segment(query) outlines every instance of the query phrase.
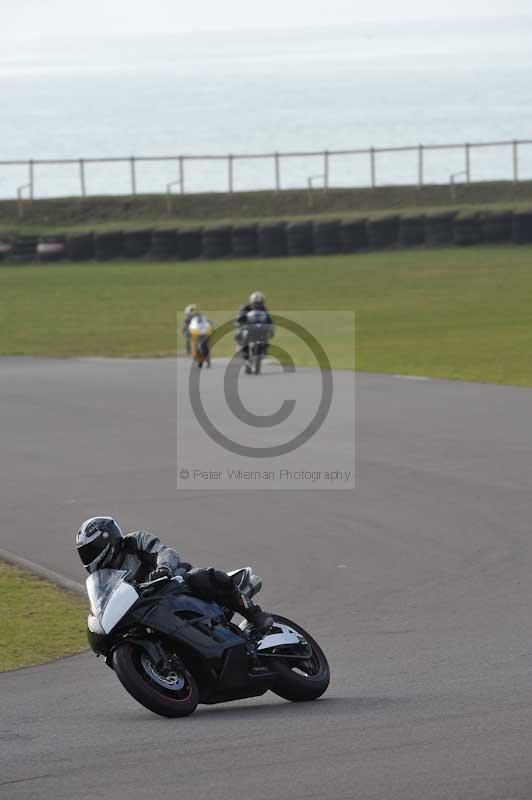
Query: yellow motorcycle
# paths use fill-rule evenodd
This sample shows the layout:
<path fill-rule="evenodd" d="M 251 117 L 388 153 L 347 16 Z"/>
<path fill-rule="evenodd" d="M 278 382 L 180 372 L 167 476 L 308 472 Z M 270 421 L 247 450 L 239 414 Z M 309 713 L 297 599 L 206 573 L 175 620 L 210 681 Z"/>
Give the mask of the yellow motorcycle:
<path fill-rule="evenodd" d="M 208 368 L 211 364 L 211 355 L 210 338 L 213 332 L 213 325 L 206 317 L 201 314 L 197 314 L 189 321 L 188 330 L 190 345 L 190 352 L 196 364 L 200 369 L 205 363 Z"/>

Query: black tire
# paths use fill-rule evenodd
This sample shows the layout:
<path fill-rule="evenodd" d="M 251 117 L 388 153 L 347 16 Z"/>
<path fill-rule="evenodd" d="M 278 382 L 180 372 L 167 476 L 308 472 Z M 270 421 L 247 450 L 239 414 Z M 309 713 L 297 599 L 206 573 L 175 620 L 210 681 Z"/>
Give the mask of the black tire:
<path fill-rule="evenodd" d="M 67 259 L 73 261 L 86 261 L 94 259 L 94 237 L 93 233 L 86 233 L 84 234 L 79 234 L 69 235 L 66 242 L 66 251 Z"/>
<path fill-rule="evenodd" d="M 341 222 L 340 233 L 343 253 L 349 253 L 367 250 L 369 246 L 367 234 L 366 219 L 359 220 L 350 220 Z"/>
<path fill-rule="evenodd" d="M 252 257 L 258 254 L 258 225 L 242 225 L 236 226 L 232 229 L 232 254 L 236 257 Z"/>
<path fill-rule="evenodd" d="M 196 682 L 191 673 L 186 670 L 182 673 L 185 680 L 185 686 L 181 691 L 164 688 L 152 678 L 143 665 L 142 657 L 145 651 L 131 643 L 124 643 L 119 645 L 113 654 L 113 667 L 120 681 L 128 693 L 132 696 L 142 705 L 154 713 L 162 716 L 171 718 L 188 716 L 193 713 L 199 703 L 199 692 Z"/>
<path fill-rule="evenodd" d="M 274 621 L 288 625 L 304 637 L 312 649 L 313 653 L 313 658 L 303 662 L 290 662 L 295 665 L 291 668 L 285 661 L 275 661 L 275 669 L 279 676 L 272 691 L 280 697 L 293 702 L 300 702 L 316 700 L 327 690 L 330 680 L 330 669 L 325 655 L 315 640 L 300 626 L 288 619 L 278 615 L 273 615 Z M 310 670 L 310 666 L 316 670 L 315 674 L 303 674 L 299 672 L 293 672 L 297 665 Z"/>
<path fill-rule="evenodd" d="M 110 231 L 106 232 L 96 233 L 94 237 L 94 251 L 96 260 L 101 261 L 105 261 L 117 259 L 122 257 L 123 235 L 122 231 Z"/>
<path fill-rule="evenodd" d="M 455 245 L 460 246 L 470 246 L 482 243 L 483 239 L 482 217 L 474 214 L 472 215 L 457 216 L 453 221 L 453 240 Z"/>
<path fill-rule="evenodd" d="M 201 227 L 196 229 L 186 229 L 179 231 L 178 242 L 178 249 L 179 259 L 183 261 L 198 259 L 202 256 L 202 231 Z"/>
<path fill-rule="evenodd" d="M 367 223 L 367 231 L 370 248 L 376 250 L 390 248 L 398 244 L 399 234 L 399 217 L 395 216 L 389 216 L 381 218 L 369 220 Z"/>
<path fill-rule="evenodd" d="M 254 357 L 254 373 L 259 376 L 261 369 L 262 356 L 261 353 L 257 353 Z"/>
<path fill-rule="evenodd" d="M 429 247 L 438 247 L 452 244 L 453 240 L 453 220 L 456 213 L 449 213 L 428 215 L 425 220 L 425 232 L 426 242 Z"/>
<path fill-rule="evenodd" d="M 153 230 L 151 238 L 151 245 L 150 256 L 155 260 L 176 260 L 178 252 L 178 234 L 176 230 L 163 229 L 159 230 Z"/>
<path fill-rule="evenodd" d="M 133 259 L 145 257 L 149 252 L 151 247 L 152 231 L 148 229 L 146 230 L 133 230 L 125 231 L 123 237 L 123 254 L 124 258 Z"/>
<path fill-rule="evenodd" d="M 286 226 L 283 222 L 260 225 L 258 228 L 258 245 L 259 255 L 265 258 L 287 256 Z"/>
<path fill-rule="evenodd" d="M 411 216 L 401 217 L 399 225 L 399 244 L 402 249 L 425 244 L 425 218 L 423 214 L 419 216 Z"/>
<path fill-rule="evenodd" d="M 288 255 L 293 256 L 300 256 L 309 255 L 314 252 L 313 231 L 313 226 L 312 222 L 300 222 L 296 223 L 290 223 L 286 226 L 287 246 Z"/>
<path fill-rule="evenodd" d="M 334 255 L 342 252 L 342 244 L 340 232 L 340 220 L 326 220 L 326 221 L 313 222 L 314 252 L 318 255 Z"/>
<path fill-rule="evenodd" d="M 526 211 L 524 212 L 515 212 L 512 221 L 512 243 L 519 245 L 532 243 L 532 211 Z"/>
<path fill-rule="evenodd" d="M 203 258 L 210 260 L 221 259 L 231 255 L 232 239 L 232 229 L 228 226 L 222 226 L 214 228 L 206 228 L 203 232 Z"/>

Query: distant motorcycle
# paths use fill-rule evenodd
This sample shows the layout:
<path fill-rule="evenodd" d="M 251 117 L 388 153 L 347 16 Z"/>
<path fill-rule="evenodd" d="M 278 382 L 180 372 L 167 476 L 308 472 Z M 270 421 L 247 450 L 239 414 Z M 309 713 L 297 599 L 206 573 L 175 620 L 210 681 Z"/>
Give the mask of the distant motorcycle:
<path fill-rule="evenodd" d="M 299 625 L 281 616 L 274 615 L 274 624 L 267 634 L 258 635 L 247 620 L 238 625 L 233 622 L 233 612 L 213 602 L 204 601 L 192 595 L 183 577 L 163 578 L 136 586 L 127 581 L 128 571 L 104 569 L 91 574 L 86 582 L 91 609 L 88 619 L 88 638 L 91 649 L 105 659 L 127 691 L 142 705 L 157 714 L 168 717 L 190 716 L 199 703 L 212 704 L 262 695 L 269 690 L 290 701 L 308 701 L 317 699 L 327 690 L 330 676 L 327 659 L 316 641 Z M 250 598 L 261 589 L 261 581 L 248 567 L 229 573 L 244 595 Z"/>
<path fill-rule="evenodd" d="M 258 309 L 255 309 L 248 312 L 246 316 L 246 322 L 242 327 L 240 332 L 242 345 L 248 347 L 249 356 L 245 366 L 245 370 L 247 374 L 253 373 L 258 375 L 260 373 L 262 361 L 267 353 L 268 347 L 268 343 L 273 334 L 273 327 L 269 321 L 269 317 L 266 312 Z"/>
<path fill-rule="evenodd" d="M 201 368 L 205 363 L 208 368 L 211 364 L 211 353 L 210 338 L 213 332 L 213 325 L 204 315 L 198 314 L 192 318 L 188 326 L 188 330 L 190 346 L 190 351 L 194 361 Z"/>

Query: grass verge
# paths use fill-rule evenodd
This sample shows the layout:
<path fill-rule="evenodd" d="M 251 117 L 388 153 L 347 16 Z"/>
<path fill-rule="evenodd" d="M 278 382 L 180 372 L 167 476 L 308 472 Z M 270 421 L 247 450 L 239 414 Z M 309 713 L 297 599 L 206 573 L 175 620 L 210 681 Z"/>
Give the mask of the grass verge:
<path fill-rule="evenodd" d="M 0 235 L 62 233 L 117 229 L 208 226 L 283 219 L 376 217 L 391 213 L 418 214 L 451 209 L 470 212 L 531 208 L 532 204 L 532 181 L 519 182 L 501 181 L 497 182 L 480 182 L 455 186 L 452 191 L 448 185 L 408 186 L 382 186 L 377 188 L 296 190 L 173 195 L 169 207 L 167 195 L 109 196 L 102 197 L 43 199 L 23 202 L 21 206 L 15 201 L 0 201 Z"/>
<path fill-rule="evenodd" d="M 2 646 L 0 650 L 0 672 L 26 666 L 39 664 L 84 650 L 87 646 L 86 633 L 87 605 L 79 598 L 61 590 L 54 585 L 35 576 L 30 573 L 0 562 L 0 618 L 2 622 Z"/>
<path fill-rule="evenodd" d="M 176 322 L 186 304 L 196 301 L 211 316 L 218 309 L 235 309 L 255 288 L 266 292 L 271 310 L 331 311 L 352 310 L 356 312 L 356 368 L 363 371 L 417 374 L 448 378 L 532 386 L 532 317 L 529 310 L 532 293 L 532 247 L 482 247 L 378 253 L 350 256 L 178 263 L 124 262 L 0 267 L 0 353 L 5 355 L 96 356 L 156 356 L 173 354 L 177 351 Z M 349 368 L 352 363 L 352 344 L 344 338 L 342 329 L 329 324 L 318 332 L 336 368 Z M 306 364 L 304 351 L 295 354 L 301 363 Z"/>

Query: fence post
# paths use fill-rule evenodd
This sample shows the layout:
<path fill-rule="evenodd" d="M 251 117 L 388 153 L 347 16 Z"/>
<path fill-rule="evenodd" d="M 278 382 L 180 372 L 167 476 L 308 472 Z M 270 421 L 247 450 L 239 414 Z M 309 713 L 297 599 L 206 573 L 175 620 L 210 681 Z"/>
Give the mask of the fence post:
<path fill-rule="evenodd" d="M 329 187 L 329 154 L 328 150 L 324 150 L 324 188 L 327 190 Z"/>
<path fill-rule="evenodd" d="M 513 158 L 513 182 L 515 183 L 519 182 L 519 168 L 518 143 L 515 139 L 512 144 Z"/>
<path fill-rule="evenodd" d="M 85 168 L 84 159 L 81 158 L 79 161 L 79 169 L 80 179 L 81 195 L 84 199 L 86 196 L 86 189 L 85 172 Z"/>
<path fill-rule="evenodd" d="M 275 167 L 275 177 L 276 191 L 281 191 L 280 163 L 280 159 L 279 154 L 277 151 L 274 155 Z"/>
<path fill-rule="evenodd" d="M 34 200 L 34 161 L 30 159 L 29 164 L 29 192 L 30 200 Z"/>
<path fill-rule="evenodd" d="M 468 142 L 465 145 L 465 165 L 466 181 L 469 185 L 471 176 L 470 163 L 470 150 L 471 146 Z"/>
<path fill-rule="evenodd" d="M 136 196 L 137 191 L 136 190 L 136 175 L 135 158 L 133 155 L 130 159 L 131 184 L 131 192 L 132 196 Z"/>
<path fill-rule="evenodd" d="M 418 188 L 422 188 L 424 181 L 424 148 L 421 143 L 418 148 Z"/>
<path fill-rule="evenodd" d="M 185 180 L 184 171 L 184 157 L 180 155 L 179 160 L 179 172 L 180 190 L 181 194 L 185 194 L 185 189 L 184 178 Z"/>
<path fill-rule="evenodd" d="M 372 188 L 376 188 L 376 165 L 375 152 L 375 148 L 371 147 L 370 150 L 370 156 L 371 178 L 371 184 Z"/>
<path fill-rule="evenodd" d="M 234 159 L 233 155 L 229 154 L 228 157 L 228 187 L 229 193 L 233 193 L 233 181 L 234 175 L 233 173 Z"/>

